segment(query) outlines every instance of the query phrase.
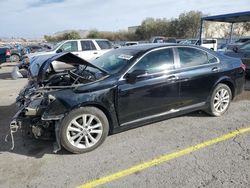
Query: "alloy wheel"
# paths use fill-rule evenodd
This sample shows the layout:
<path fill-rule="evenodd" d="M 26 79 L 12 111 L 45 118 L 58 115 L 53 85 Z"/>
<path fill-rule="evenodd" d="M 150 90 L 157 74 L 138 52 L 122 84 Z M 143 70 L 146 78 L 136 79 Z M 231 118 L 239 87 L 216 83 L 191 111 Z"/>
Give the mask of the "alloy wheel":
<path fill-rule="evenodd" d="M 227 108 L 230 102 L 230 95 L 228 91 L 229 90 L 227 90 L 223 88 L 222 88 L 218 90 L 215 95 L 213 102 L 213 104 L 215 111 L 220 113 L 225 112 L 223 111 L 227 110 Z"/>
<path fill-rule="evenodd" d="M 86 149 L 91 147 L 95 145 L 100 139 L 102 135 L 103 131 L 103 126 L 100 120 L 95 115 L 89 114 L 84 114 L 80 116 L 78 116 L 72 120 L 69 124 L 67 128 L 67 138 L 70 144 L 80 149 Z"/>

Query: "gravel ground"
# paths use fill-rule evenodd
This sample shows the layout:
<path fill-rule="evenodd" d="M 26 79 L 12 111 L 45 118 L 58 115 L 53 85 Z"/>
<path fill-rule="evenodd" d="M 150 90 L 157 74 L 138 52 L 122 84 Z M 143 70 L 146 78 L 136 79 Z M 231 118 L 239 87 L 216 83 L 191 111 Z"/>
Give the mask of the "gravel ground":
<path fill-rule="evenodd" d="M 15 111 L 15 99 L 20 89 L 27 83 L 26 79 L 11 80 L 9 73 L 12 68 L 12 64 L 7 64 L 0 69 L 0 125 L 1 129 L 0 136 L 0 187 L 74 187 L 96 179 L 130 167 L 136 164 L 153 159 L 153 158 L 185 148 L 228 133 L 232 131 L 250 126 L 250 118 L 249 114 L 250 104 L 250 91 L 246 91 L 232 103 L 229 110 L 224 116 L 216 118 L 207 115 L 201 112 L 196 112 L 183 116 L 152 124 L 117 134 L 108 137 L 102 146 L 92 152 L 79 155 L 70 154 L 64 150 L 56 154 L 52 153 L 52 143 L 47 141 L 43 141 L 24 139 L 20 135 L 16 135 L 16 146 L 14 151 L 9 151 L 10 144 L 3 141 L 7 131 L 9 122 Z M 225 141 L 159 165 L 103 185 L 99 187 L 250 187 L 250 132 Z M 248 81 L 246 89 L 250 89 L 250 85 Z"/>

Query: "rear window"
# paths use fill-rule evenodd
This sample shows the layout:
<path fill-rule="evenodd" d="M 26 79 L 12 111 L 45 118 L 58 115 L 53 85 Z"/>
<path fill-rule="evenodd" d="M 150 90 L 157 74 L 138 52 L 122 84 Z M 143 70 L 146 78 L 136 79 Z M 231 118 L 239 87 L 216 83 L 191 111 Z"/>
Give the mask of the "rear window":
<path fill-rule="evenodd" d="M 100 48 L 103 49 L 111 49 L 112 48 L 112 44 L 108 41 L 105 40 L 105 41 L 98 40 L 96 41 Z"/>
<path fill-rule="evenodd" d="M 250 38 L 243 38 L 238 40 L 237 39 L 236 43 L 242 43 L 246 42 L 250 40 Z"/>
<path fill-rule="evenodd" d="M 96 50 L 96 48 L 93 42 L 91 41 L 81 41 L 82 52 L 83 51 Z"/>
<path fill-rule="evenodd" d="M 205 64 L 209 63 L 207 53 L 203 51 L 202 51 L 195 48 L 181 47 L 177 49 L 179 50 L 178 51 L 180 60 L 181 67 L 185 68 L 187 67 L 191 67 Z"/>

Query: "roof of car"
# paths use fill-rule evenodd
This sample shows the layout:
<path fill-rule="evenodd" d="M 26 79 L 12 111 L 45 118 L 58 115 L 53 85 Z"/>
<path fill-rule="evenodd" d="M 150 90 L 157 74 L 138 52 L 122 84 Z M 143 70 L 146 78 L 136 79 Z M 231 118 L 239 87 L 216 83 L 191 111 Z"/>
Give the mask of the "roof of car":
<path fill-rule="evenodd" d="M 122 49 L 128 49 L 135 50 L 146 51 L 154 49 L 163 47 L 176 46 L 193 46 L 197 47 L 197 45 L 184 44 L 172 43 L 148 43 L 146 44 L 142 44 L 134 45 L 130 46 L 122 47 Z"/>

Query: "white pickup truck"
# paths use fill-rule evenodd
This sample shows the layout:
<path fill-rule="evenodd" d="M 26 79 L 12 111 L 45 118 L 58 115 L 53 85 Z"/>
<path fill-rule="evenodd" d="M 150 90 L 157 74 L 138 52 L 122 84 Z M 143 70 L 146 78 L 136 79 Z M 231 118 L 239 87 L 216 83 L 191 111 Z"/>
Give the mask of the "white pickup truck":
<path fill-rule="evenodd" d="M 26 54 L 24 58 L 29 59 L 30 59 L 35 56 L 46 55 L 64 52 L 70 52 L 88 61 L 91 61 L 99 57 L 105 53 L 112 49 L 112 45 L 110 41 L 106 39 L 78 39 L 74 40 L 66 40 L 58 43 L 51 51 L 39 52 L 34 53 Z"/>
<path fill-rule="evenodd" d="M 31 59 L 36 57 L 37 56 L 44 56 L 57 53 L 66 52 L 71 52 L 71 53 L 76 55 L 85 60 L 90 62 L 95 59 L 99 57 L 105 53 L 111 50 L 113 47 L 110 41 L 106 39 L 77 39 L 75 40 L 66 40 L 59 43 L 51 50 L 49 51 L 32 53 L 26 54 L 23 58 L 23 62 L 18 65 L 14 67 L 12 73 L 12 77 L 13 79 L 22 78 L 23 76 L 20 72 L 19 70 L 24 68 L 26 67 L 27 68 Z M 62 71 L 66 69 L 71 69 L 73 65 L 69 65 L 59 61 L 53 61 L 52 64 L 55 72 L 56 71 Z"/>

